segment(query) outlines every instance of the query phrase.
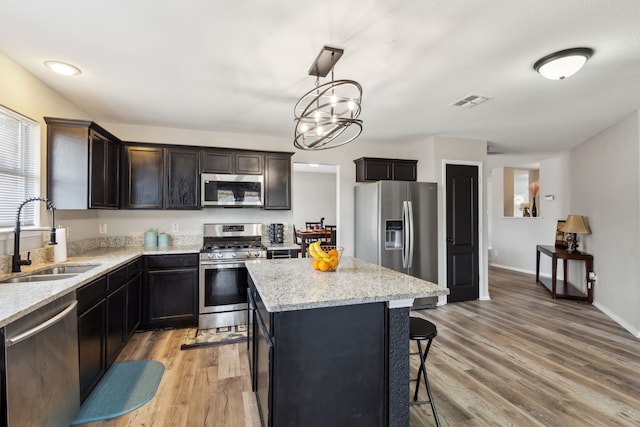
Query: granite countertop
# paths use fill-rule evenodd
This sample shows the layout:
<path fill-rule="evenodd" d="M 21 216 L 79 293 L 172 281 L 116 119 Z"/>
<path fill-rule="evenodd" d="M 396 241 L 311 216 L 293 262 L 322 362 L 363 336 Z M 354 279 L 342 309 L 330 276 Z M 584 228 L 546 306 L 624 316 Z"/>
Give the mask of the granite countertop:
<path fill-rule="evenodd" d="M 4 326 L 21 317 L 75 290 L 85 284 L 111 271 L 116 269 L 142 255 L 184 254 L 189 253 L 199 253 L 201 246 L 184 246 L 148 249 L 140 247 L 118 248 L 102 248 L 89 251 L 80 256 L 69 257 L 65 263 L 44 263 L 23 267 L 23 273 L 0 274 L 0 281 L 13 277 L 26 276 L 48 267 L 64 265 L 96 265 L 95 268 L 68 279 L 49 281 L 14 283 L 0 283 L 0 327 Z"/>
<path fill-rule="evenodd" d="M 297 244 L 292 242 L 276 243 L 264 242 L 263 240 L 263 245 L 268 251 L 279 250 L 299 250 L 301 247 Z"/>
<path fill-rule="evenodd" d="M 345 256 L 341 258 L 337 271 L 333 272 L 322 272 L 313 270 L 310 258 L 267 260 L 252 260 L 245 263 L 266 308 L 270 312 L 275 312 L 379 302 L 403 301 L 400 306 L 411 306 L 407 301 L 416 298 L 436 296 L 450 294 L 447 288 L 359 259 Z"/>

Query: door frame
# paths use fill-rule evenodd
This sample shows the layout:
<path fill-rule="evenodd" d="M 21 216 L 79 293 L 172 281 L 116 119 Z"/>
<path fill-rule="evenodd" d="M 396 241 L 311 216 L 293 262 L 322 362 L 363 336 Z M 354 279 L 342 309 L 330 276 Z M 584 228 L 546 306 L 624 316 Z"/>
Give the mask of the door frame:
<path fill-rule="evenodd" d="M 448 272 L 447 258 L 446 225 L 446 196 L 447 192 L 446 183 L 446 171 L 447 165 L 461 165 L 474 166 L 478 167 L 478 213 L 477 217 L 478 221 L 477 227 L 479 248 L 478 253 L 479 277 L 479 300 L 490 300 L 488 284 L 487 245 L 485 233 L 485 228 L 487 217 L 484 211 L 484 191 L 485 193 L 484 164 L 480 161 L 474 161 L 442 159 L 441 176 L 441 181 L 443 189 L 440 193 L 440 222 L 441 226 L 438 233 L 440 245 L 439 258 L 439 265 L 444 266 L 441 270 L 443 275 L 440 279 L 440 283 L 448 283 L 447 270 Z M 438 305 L 446 304 L 449 298 L 445 295 L 439 296 Z"/>

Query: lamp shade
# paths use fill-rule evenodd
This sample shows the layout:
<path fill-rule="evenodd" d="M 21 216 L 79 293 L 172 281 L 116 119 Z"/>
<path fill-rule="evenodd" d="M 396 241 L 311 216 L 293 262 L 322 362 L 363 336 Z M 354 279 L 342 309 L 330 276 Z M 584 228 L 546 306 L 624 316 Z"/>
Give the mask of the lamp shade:
<path fill-rule="evenodd" d="M 580 215 L 568 215 L 565 223 L 561 230 L 561 231 L 566 233 L 587 234 L 591 234 L 591 232 L 584 220 L 584 217 Z"/>
<path fill-rule="evenodd" d="M 584 65 L 594 52 L 592 48 L 572 48 L 553 53 L 538 60 L 534 65 L 534 69 L 547 79 L 556 80 L 561 80 L 574 74 Z"/>

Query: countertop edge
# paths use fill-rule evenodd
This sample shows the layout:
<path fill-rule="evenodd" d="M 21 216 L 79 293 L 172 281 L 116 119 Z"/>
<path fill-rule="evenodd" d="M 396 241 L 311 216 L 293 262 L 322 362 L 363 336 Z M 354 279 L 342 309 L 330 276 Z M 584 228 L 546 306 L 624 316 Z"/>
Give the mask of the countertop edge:
<path fill-rule="evenodd" d="M 53 301 L 75 291 L 79 288 L 97 278 L 117 269 L 141 256 L 152 255 L 185 254 L 199 253 L 201 247 L 179 247 L 153 248 L 134 247 L 130 248 L 103 248 L 92 250 L 80 256 L 69 257 L 66 262 L 56 263 L 43 263 L 30 266 L 22 273 L 12 273 L 0 275 L 0 281 L 11 277 L 26 276 L 35 271 L 49 267 L 67 265 L 77 265 L 100 264 L 97 267 L 86 272 L 65 280 L 9 284 L 0 282 L 0 327 L 3 327 L 21 318 Z M 23 299 L 30 300 L 22 306 L 15 304 L 17 297 L 14 295 L 22 290 L 26 292 L 31 291 L 35 294 Z M 15 309 L 3 305 L 12 306 L 18 305 Z"/>

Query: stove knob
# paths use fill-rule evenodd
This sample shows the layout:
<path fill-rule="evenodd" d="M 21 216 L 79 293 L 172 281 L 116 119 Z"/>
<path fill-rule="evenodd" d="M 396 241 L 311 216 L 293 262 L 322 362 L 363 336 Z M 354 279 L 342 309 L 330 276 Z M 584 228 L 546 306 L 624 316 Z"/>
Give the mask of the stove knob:
<path fill-rule="evenodd" d="M 222 253 L 218 253 L 216 254 L 217 258 L 222 258 L 223 256 L 223 254 Z"/>
<path fill-rule="evenodd" d="M 255 258 L 260 257 L 260 252 L 256 252 L 253 254 Z"/>
<path fill-rule="evenodd" d="M 214 255 L 213 253 L 208 253 L 207 256 L 209 259 L 212 259 Z"/>
<path fill-rule="evenodd" d="M 232 258 L 237 258 L 237 253 L 233 253 L 231 254 Z"/>

